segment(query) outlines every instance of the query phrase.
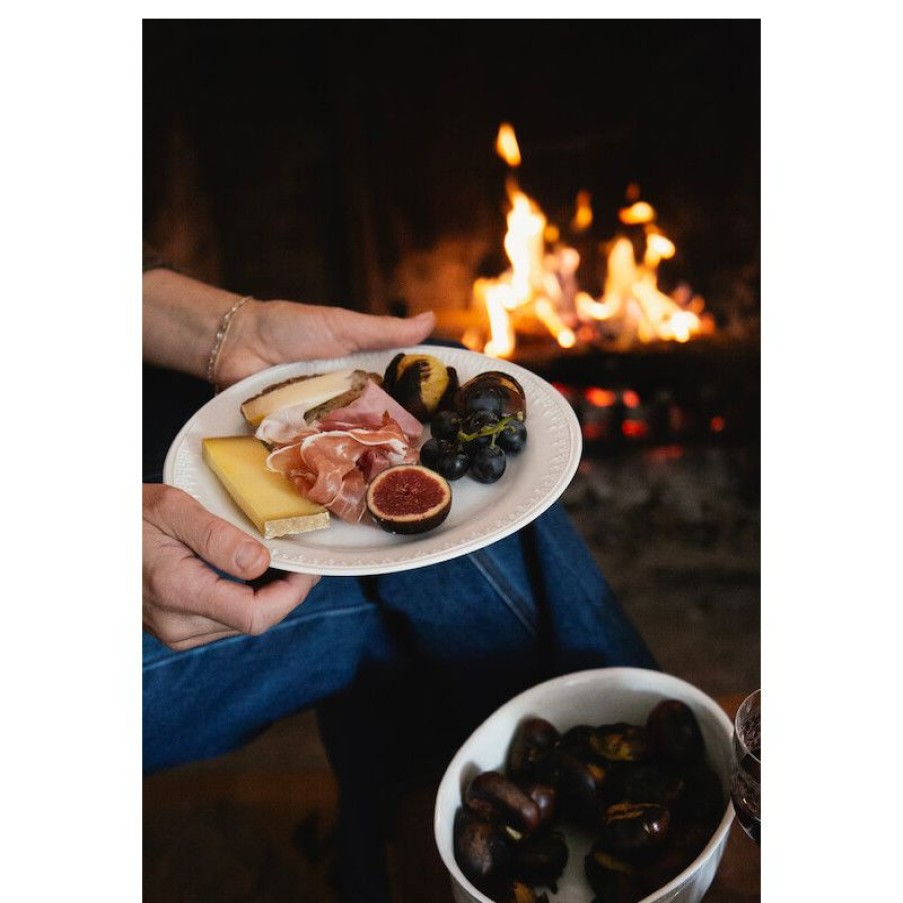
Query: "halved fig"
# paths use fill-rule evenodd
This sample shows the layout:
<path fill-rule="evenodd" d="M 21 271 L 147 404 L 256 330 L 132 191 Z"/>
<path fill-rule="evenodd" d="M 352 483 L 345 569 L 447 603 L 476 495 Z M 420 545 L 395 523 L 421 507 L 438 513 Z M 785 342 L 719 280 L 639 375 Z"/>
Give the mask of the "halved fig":
<path fill-rule="evenodd" d="M 406 535 L 422 533 L 438 527 L 447 517 L 451 508 L 452 494 L 449 484 L 441 475 L 419 464 L 403 464 L 388 468 L 373 478 L 368 487 L 366 498 L 367 507 L 375 522 L 387 532 Z"/>

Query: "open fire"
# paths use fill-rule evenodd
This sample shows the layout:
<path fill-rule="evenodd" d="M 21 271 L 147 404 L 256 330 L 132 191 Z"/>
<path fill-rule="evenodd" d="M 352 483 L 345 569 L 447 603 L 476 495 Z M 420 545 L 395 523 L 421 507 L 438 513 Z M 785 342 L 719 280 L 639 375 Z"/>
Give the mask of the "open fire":
<path fill-rule="evenodd" d="M 654 207 L 640 199 L 636 186 L 628 188 L 628 205 L 618 212 L 623 231 L 599 249 L 604 256 L 604 284 L 597 298 L 579 285 L 580 251 L 561 239 L 561 228 L 549 222 L 537 202 L 521 190 L 514 172 L 522 161 L 515 134 L 510 124 L 501 124 L 495 149 L 509 167 L 506 187 L 509 205 L 504 246 L 510 267 L 495 278 L 477 279 L 473 287 L 472 307 L 486 324 L 484 328 L 471 327 L 461 339 L 468 347 L 499 358 L 513 357 L 519 338 L 551 335 L 562 349 L 597 346 L 619 349 L 661 341 L 687 342 L 695 336 L 715 332 L 714 320 L 705 310 L 705 301 L 684 284 L 668 296 L 658 288 L 658 264 L 673 257 L 677 248 L 658 228 Z M 577 194 L 574 217 L 568 225 L 571 235 L 587 235 L 593 219 L 590 196 L 582 191 Z"/>

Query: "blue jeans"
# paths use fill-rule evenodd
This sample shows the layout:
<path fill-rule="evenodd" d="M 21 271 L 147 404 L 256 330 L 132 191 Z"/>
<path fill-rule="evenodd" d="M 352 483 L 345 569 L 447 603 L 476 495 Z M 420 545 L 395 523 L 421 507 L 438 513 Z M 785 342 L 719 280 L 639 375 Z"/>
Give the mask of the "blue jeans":
<path fill-rule="evenodd" d="M 378 849 L 362 856 L 360 846 L 379 833 L 381 817 L 397 786 L 420 772 L 433 777 L 467 734 L 507 698 L 549 677 L 586 668 L 623 665 L 656 668 L 655 660 L 624 613 L 560 504 L 556 504 L 527 528 L 480 551 L 438 565 L 370 578 L 323 577 L 301 606 L 261 636 L 228 638 L 186 652 L 173 652 L 145 633 L 143 642 L 144 766 L 146 773 L 223 753 L 245 743 L 279 718 L 316 706 L 323 741 L 340 787 L 340 813 L 345 812 L 345 849 L 354 849 L 364 891 L 348 890 L 348 899 L 382 900 L 378 881 L 363 872 L 380 870 Z"/>

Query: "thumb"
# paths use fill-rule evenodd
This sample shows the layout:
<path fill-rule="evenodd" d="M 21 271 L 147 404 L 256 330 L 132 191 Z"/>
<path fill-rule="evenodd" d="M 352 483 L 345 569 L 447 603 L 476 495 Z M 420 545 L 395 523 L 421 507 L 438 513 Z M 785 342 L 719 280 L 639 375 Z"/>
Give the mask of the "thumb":
<path fill-rule="evenodd" d="M 183 544 L 208 563 L 219 569 L 241 579 L 252 579 L 263 574 L 269 564 L 269 553 L 265 545 L 234 525 L 212 514 L 196 500 L 186 493 L 173 487 L 158 487 L 165 491 L 156 496 L 150 519 L 156 522 L 157 527 Z M 145 517 L 148 517 L 148 508 L 145 504 Z"/>

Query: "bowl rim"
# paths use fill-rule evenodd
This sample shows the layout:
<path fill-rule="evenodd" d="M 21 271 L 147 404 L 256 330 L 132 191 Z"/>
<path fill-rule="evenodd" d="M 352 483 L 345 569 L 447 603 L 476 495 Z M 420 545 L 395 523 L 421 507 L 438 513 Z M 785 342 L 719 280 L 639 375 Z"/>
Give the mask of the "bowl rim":
<path fill-rule="evenodd" d="M 663 671 L 636 667 L 614 666 L 579 671 L 557 676 L 534 685 L 507 700 L 481 722 L 463 742 L 450 761 L 438 785 L 434 810 L 433 826 L 434 842 L 449 874 L 479 903 L 496 903 L 473 886 L 460 869 L 451 850 L 445 850 L 439 840 L 440 826 L 446 816 L 440 801 L 448 792 L 448 786 L 457 782 L 457 777 L 469 757 L 466 751 L 474 737 L 479 733 L 504 710 L 536 695 L 540 695 L 558 685 L 567 686 L 594 681 L 604 676 L 608 681 L 640 676 L 648 680 L 652 675 L 659 684 L 656 688 L 667 694 L 670 686 L 707 710 L 724 732 L 729 750 L 733 731 L 732 721 L 722 707 L 710 696 L 688 681 Z M 719 846 L 723 846 L 735 817 L 733 807 L 728 797 L 723 817 L 705 847 L 689 865 L 667 883 L 636 903 L 650 903 L 654 898 L 666 899 L 689 879 L 700 863 L 710 858 Z"/>

